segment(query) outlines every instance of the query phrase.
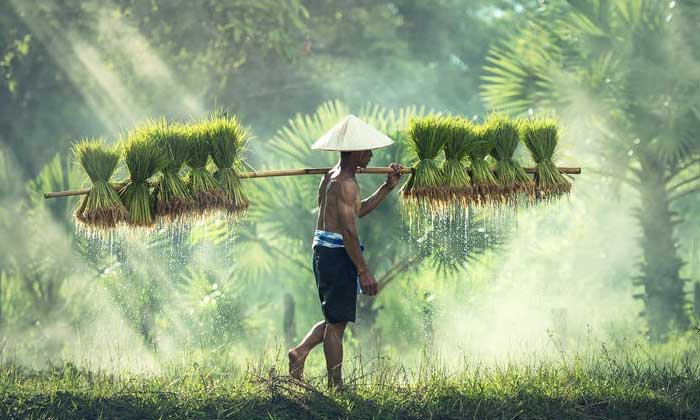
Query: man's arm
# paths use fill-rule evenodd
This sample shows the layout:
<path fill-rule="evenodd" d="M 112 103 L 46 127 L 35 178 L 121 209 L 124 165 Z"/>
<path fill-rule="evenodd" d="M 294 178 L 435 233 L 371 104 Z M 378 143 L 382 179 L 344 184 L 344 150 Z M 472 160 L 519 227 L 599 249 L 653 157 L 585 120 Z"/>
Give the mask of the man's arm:
<path fill-rule="evenodd" d="M 368 267 L 361 252 L 359 239 L 356 222 L 357 218 L 356 211 L 356 205 L 359 195 L 357 184 L 353 181 L 339 181 L 338 214 L 339 230 L 343 237 L 343 240 L 346 251 L 355 265 L 357 269 L 360 280 L 360 284 L 365 294 L 372 296 L 378 292 L 377 282 Z"/>
<path fill-rule="evenodd" d="M 394 169 L 394 172 L 388 175 L 386 180 L 372 195 L 361 202 L 361 208 L 359 213 L 359 217 L 363 217 L 375 209 L 398 183 L 402 175 L 400 174 L 401 165 L 396 163 L 391 163 L 390 168 Z"/>
<path fill-rule="evenodd" d="M 387 196 L 391 189 L 385 181 L 371 196 L 361 201 L 361 207 L 359 217 L 363 217 L 375 209 L 383 200 Z"/>

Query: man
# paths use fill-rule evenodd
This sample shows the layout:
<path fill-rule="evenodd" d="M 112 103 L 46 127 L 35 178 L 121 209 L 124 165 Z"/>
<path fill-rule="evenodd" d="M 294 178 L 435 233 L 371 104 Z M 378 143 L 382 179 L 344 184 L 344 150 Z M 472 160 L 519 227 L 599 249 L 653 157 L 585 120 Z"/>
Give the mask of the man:
<path fill-rule="evenodd" d="M 390 145 L 394 141 L 350 114 L 311 147 L 316 149 L 341 151 L 340 160 L 324 177 L 320 184 L 318 197 L 319 211 L 313 245 L 313 267 L 324 319 L 313 326 L 299 345 L 288 352 L 290 375 L 298 379 L 302 378 L 305 360 L 309 353 L 316 345 L 323 343 L 330 388 L 337 389 L 342 386 L 342 364 L 343 354 L 342 339 L 347 323 L 355 321 L 357 291 L 373 297 L 378 293 L 378 285 L 363 257 L 357 230 L 357 220 L 374 210 L 398 183 L 401 177 L 401 165 L 393 163 L 389 166 L 394 171 L 389 173 L 386 180 L 373 195 L 361 201 L 355 174 L 368 166 L 373 154 L 371 150 Z"/>

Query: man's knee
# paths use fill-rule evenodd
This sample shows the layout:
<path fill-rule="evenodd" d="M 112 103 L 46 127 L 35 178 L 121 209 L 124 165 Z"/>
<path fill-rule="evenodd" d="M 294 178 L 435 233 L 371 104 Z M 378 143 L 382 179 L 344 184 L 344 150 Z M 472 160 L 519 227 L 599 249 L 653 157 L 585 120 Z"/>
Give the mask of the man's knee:
<path fill-rule="evenodd" d="M 342 335 L 346 327 L 347 323 L 348 322 L 339 322 L 335 323 L 327 323 L 327 332 L 330 332 L 335 335 L 340 336 Z"/>

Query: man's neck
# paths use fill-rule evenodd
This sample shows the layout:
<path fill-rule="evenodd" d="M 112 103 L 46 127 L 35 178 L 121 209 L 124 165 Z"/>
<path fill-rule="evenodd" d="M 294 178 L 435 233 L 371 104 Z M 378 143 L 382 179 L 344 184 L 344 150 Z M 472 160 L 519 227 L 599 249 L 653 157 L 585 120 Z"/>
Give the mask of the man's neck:
<path fill-rule="evenodd" d="M 354 178 L 357 171 L 357 165 L 354 159 L 351 158 L 347 159 L 341 159 L 339 162 L 340 171 L 342 175 L 349 177 Z"/>

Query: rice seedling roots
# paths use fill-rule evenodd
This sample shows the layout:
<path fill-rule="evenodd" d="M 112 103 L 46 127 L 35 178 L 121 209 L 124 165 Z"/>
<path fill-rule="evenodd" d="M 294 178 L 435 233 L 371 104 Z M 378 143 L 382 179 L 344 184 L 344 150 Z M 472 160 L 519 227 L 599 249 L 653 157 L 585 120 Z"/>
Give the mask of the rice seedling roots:
<path fill-rule="evenodd" d="M 86 225 L 93 227 L 102 228 L 106 229 L 115 227 L 126 220 L 128 216 L 126 209 L 122 206 L 118 207 L 108 208 L 100 208 L 88 211 L 84 210 L 75 214 L 77 220 Z"/>

